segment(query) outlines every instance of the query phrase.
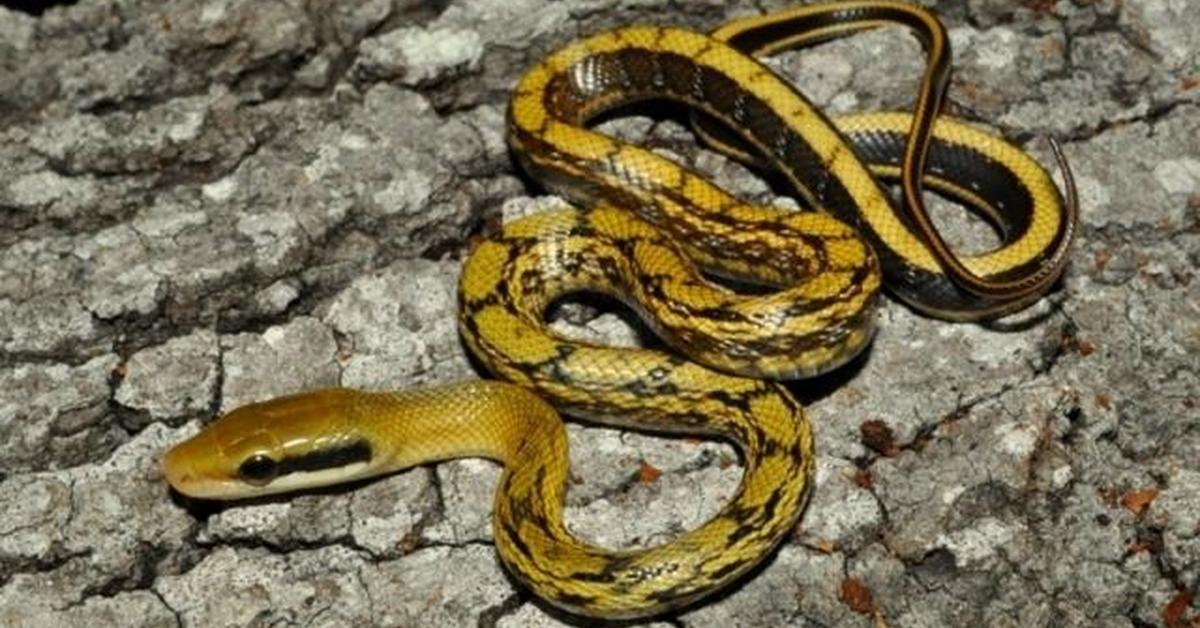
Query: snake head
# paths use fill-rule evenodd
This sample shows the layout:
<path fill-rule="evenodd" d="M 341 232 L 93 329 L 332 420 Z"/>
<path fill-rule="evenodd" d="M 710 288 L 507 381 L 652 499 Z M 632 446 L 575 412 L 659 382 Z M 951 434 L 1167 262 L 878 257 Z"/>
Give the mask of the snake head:
<path fill-rule="evenodd" d="M 344 389 L 324 389 L 242 406 L 222 416 L 199 433 L 169 450 L 162 460 L 163 472 L 170 485 L 182 494 L 203 499 L 240 499 L 328 485 L 372 475 L 372 451 L 368 442 L 354 431 L 350 416 L 354 411 L 358 392 Z"/>

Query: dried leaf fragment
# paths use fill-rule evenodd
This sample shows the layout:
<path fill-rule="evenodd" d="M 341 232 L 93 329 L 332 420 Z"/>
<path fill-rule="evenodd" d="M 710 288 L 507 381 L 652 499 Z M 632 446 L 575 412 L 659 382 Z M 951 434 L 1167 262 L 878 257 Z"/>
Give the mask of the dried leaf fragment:
<path fill-rule="evenodd" d="M 875 608 L 870 590 L 864 582 L 857 578 L 850 577 L 842 581 L 839 600 L 852 610 L 861 614 L 868 615 L 875 613 Z"/>
<path fill-rule="evenodd" d="M 1136 516 L 1140 516 L 1151 504 L 1158 495 L 1160 490 L 1154 488 L 1140 490 L 1128 491 L 1123 494 L 1120 501 L 1121 505 Z"/>
<path fill-rule="evenodd" d="M 883 420 L 867 420 L 860 425 L 861 442 L 867 447 L 885 457 L 893 457 L 899 455 L 900 451 L 893 431 Z"/>
<path fill-rule="evenodd" d="M 647 462 L 642 462 L 639 469 L 639 480 L 643 483 L 648 484 L 656 482 L 661 477 L 662 471 Z"/>
<path fill-rule="evenodd" d="M 1163 610 L 1163 617 L 1164 625 L 1168 628 L 1189 628 L 1197 624 L 1195 621 L 1186 619 L 1185 614 L 1191 605 L 1193 600 L 1193 595 L 1190 591 L 1180 590 Z"/>

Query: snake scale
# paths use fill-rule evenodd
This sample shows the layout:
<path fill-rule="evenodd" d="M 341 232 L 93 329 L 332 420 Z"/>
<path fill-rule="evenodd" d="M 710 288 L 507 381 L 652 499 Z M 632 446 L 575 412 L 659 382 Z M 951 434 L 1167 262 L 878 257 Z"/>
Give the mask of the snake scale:
<path fill-rule="evenodd" d="M 511 222 L 473 248 L 461 274 L 459 324 L 464 341 L 489 370 L 512 383 L 481 381 L 391 393 L 326 388 L 239 407 L 165 454 L 164 474 L 175 490 L 192 497 L 224 500 L 266 495 L 365 478 L 450 458 L 482 455 L 505 465 L 494 503 L 494 545 L 511 574 L 544 601 L 573 613 L 610 618 L 646 617 L 679 608 L 730 584 L 758 563 L 792 531 L 811 487 L 814 459 L 812 430 L 801 406 L 776 380 L 817 376 L 857 356 L 872 338 L 881 286 L 923 313 L 954 320 L 979 320 L 1015 311 L 1040 298 L 1064 268 L 1076 221 L 1075 194 L 1065 162 L 1066 200 L 1037 161 L 996 135 L 938 113 L 949 75 L 949 49 L 944 28 L 932 13 L 906 3 L 880 0 L 815 5 L 733 21 L 706 35 L 671 27 L 625 27 L 572 42 L 529 70 L 514 89 L 508 115 L 509 143 L 526 173 L 572 202 Z M 739 447 L 744 475 L 736 495 L 709 521 L 660 546 L 619 552 L 581 542 L 562 523 L 568 444 L 558 411 L 626 429 L 717 437 Z M 897 22 L 914 31 L 930 58 L 913 112 L 859 114 L 831 119 L 754 58 Z M 648 99 L 667 99 L 698 112 L 697 133 L 719 151 L 782 175 L 812 211 L 789 211 L 749 204 L 667 158 L 589 129 L 588 122 L 619 107 Z M 631 306 L 673 351 L 610 348 L 566 339 L 546 329 L 544 313 L 559 298 L 580 292 L 609 294 Z M 980 256 L 958 258 L 928 221 L 921 194 L 925 184 L 975 210 L 1001 233 L 1001 246 Z M 707 280 L 703 272 L 775 289 L 745 295 Z M 899 181 L 905 202 L 897 209 L 884 184 Z"/>

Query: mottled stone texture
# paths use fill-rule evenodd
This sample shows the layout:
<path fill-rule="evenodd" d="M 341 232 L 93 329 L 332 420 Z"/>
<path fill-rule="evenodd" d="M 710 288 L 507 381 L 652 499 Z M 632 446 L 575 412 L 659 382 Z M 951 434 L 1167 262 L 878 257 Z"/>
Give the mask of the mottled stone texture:
<path fill-rule="evenodd" d="M 549 612 L 506 576 L 490 544 L 491 490 L 498 471 L 490 462 L 460 461 L 415 470 L 361 486 L 231 507 L 188 504 L 168 493 L 156 465 L 163 449 L 224 409 L 277 394 L 330 384 L 385 388 L 478 377 L 456 335 L 454 290 L 459 264 L 472 236 L 501 219 L 545 206 L 516 171 L 503 141 L 506 92 L 529 64 L 576 35 L 635 21 L 710 27 L 729 17 L 787 6 L 781 1 L 325 0 L 86 0 L 35 18 L 0 8 L 0 626 L 462 625 L 559 626 L 572 620 Z M 1079 182 L 1083 223 L 1070 270 L 1055 293 L 1031 312 L 989 327 L 943 323 L 886 302 L 878 338 L 865 358 L 833 375 L 794 386 L 811 407 L 820 453 L 816 491 L 796 533 L 764 567 L 723 595 L 656 626 L 1188 626 L 1200 615 L 1192 603 L 1200 577 L 1200 124 L 1200 3 L 1177 0 L 939 1 L 957 52 L 951 107 L 1000 129 L 1046 160 L 1050 135 L 1062 140 Z M 723 445 L 572 426 L 573 476 L 568 503 L 569 525 L 587 539 L 618 546 L 654 544 L 705 519 L 737 488 L 737 453 Z M 831 112 L 907 106 L 921 68 L 921 47 L 903 31 L 888 28 L 771 61 Z M 679 122 L 634 113 L 603 126 L 690 163 L 744 196 L 771 201 L 775 192 L 752 172 L 697 147 Z M 561 308 L 559 329 L 584 337 L 636 343 L 644 335 L 589 304 Z M 978 225 L 942 211 L 953 240 L 978 244 Z"/>

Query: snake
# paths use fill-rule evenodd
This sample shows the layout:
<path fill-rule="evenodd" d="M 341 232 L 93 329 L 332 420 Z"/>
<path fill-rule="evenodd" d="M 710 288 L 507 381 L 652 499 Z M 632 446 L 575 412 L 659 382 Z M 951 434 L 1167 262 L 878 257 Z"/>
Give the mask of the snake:
<path fill-rule="evenodd" d="M 1063 271 L 1076 224 L 1077 202 L 1070 171 L 1057 144 L 1052 145 L 1065 179 L 1065 198 L 1037 160 L 996 134 L 940 112 L 950 67 L 947 34 L 935 14 L 908 3 L 876 0 L 812 5 L 734 20 L 707 34 L 666 26 L 626 26 L 573 41 L 529 69 L 512 91 L 507 120 L 509 145 L 524 171 L 563 201 L 507 224 L 475 245 L 462 266 L 457 324 L 465 344 L 486 368 L 506 381 L 476 380 L 393 392 L 328 387 L 237 407 L 165 453 L 163 475 L 176 491 L 192 498 L 234 501 L 373 477 L 453 458 L 483 456 L 504 465 L 494 498 L 493 537 L 497 553 L 513 578 L 547 604 L 577 615 L 635 619 L 679 610 L 739 581 L 791 534 L 812 490 L 815 457 L 812 428 L 803 408 L 780 380 L 814 377 L 860 356 L 873 337 L 883 287 L 921 313 L 956 321 L 984 320 L 1019 310 L 1040 298 Z M 736 493 L 708 521 L 660 545 L 618 550 L 596 546 L 573 534 L 563 519 L 569 457 L 562 413 L 622 429 L 722 439 L 739 449 L 743 476 Z M 927 64 L 913 111 L 827 116 L 757 58 L 898 22 L 914 32 L 926 48 Z M 696 133 L 718 152 L 783 176 L 808 208 L 802 211 L 756 205 L 737 198 L 701 174 L 646 148 L 601 133 L 590 125 L 597 117 L 646 100 L 671 100 L 696 112 Z M 664 342 L 661 348 L 615 348 L 569 339 L 547 327 L 546 312 L 563 298 L 582 292 L 606 294 L 631 307 Z M 921 197 L 925 186 L 962 203 L 990 223 L 1003 242 L 987 253 L 960 257 L 947 246 L 928 217 Z M 903 208 L 892 202 L 889 181 L 902 187 Z"/>

